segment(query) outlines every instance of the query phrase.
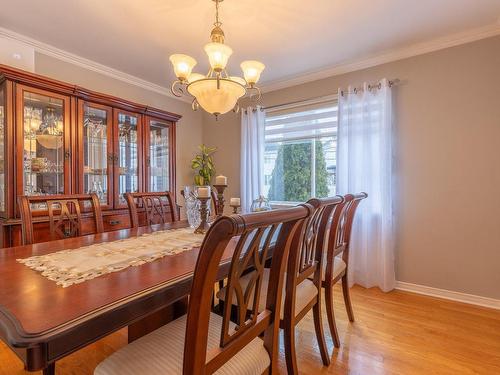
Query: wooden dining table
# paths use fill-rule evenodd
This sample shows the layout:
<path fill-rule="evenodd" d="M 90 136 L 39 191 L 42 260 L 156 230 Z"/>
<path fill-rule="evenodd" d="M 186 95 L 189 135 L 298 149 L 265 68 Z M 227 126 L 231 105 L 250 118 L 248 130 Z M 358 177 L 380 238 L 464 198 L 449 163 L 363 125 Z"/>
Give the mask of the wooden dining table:
<path fill-rule="evenodd" d="M 175 255 L 169 255 L 154 261 L 137 266 L 132 266 L 120 271 L 103 275 L 93 279 L 64 288 L 35 271 L 20 263 L 16 259 L 47 254 L 62 250 L 77 248 L 95 243 L 114 241 L 149 233 L 153 231 L 188 227 L 187 221 L 179 221 L 173 223 L 115 231 L 24 246 L 0 249 L 0 337 L 20 358 L 28 371 L 43 370 L 43 374 L 54 374 L 56 361 L 101 338 L 125 327 L 137 337 L 154 329 L 159 314 L 165 316 L 164 311 L 179 301 L 186 301 L 200 248 L 194 248 Z M 219 273 L 221 280 L 227 274 L 234 247 L 230 242 L 222 258 Z"/>

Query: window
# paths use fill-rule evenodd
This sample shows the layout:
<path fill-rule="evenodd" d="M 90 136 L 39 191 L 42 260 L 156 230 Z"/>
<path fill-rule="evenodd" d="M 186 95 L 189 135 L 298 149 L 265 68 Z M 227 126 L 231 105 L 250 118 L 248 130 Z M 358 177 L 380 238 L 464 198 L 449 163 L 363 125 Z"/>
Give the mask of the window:
<path fill-rule="evenodd" d="M 298 108 L 288 109 L 282 108 L 267 113 L 265 123 L 264 183 L 264 193 L 271 202 L 303 202 L 312 197 L 325 197 L 335 195 L 336 191 L 336 159 L 337 137 L 337 101 L 329 100 L 314 104 L 306 103 Z"/>

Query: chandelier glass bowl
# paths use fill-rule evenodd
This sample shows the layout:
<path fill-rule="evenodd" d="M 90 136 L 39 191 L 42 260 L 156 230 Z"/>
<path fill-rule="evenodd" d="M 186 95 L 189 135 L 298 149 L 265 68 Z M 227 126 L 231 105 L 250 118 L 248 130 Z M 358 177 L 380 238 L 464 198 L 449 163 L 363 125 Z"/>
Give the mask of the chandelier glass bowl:
<path fill-rule="evenodd" d="M 252 60 L 242 62 L 240 66 L 242 70 L 244 78 L 236 76 L 230 76 L 227 71 L 227 64 L 233 50 L 224 43 L 224 32 L 221 28 L 222 24 L 219 20 L 219 4 L 224 0 L 213 0 L 216 5 L 216 14 L 214 27 L 211 33 L 211 42 L 205 45 L 204 49 L 208 57 L 210 67 L 209 72 L 205 75 L 192 71 L 198 62 L 193 58 L 184 54 L 173 54 L 170 58 L 177 80 L 172 83 L 171 92 L 179 98 L 187 93 L 193 97 L 192 106 L 195 111 L 200 106 L 206 111 L 217 116 L 228 112 L 232 110 L 236 112 L 239 110 L 238 100 L 246 95 L 255 100 L 260 100 L 260 90 L 256 85 L 265 66 L 262 62 Z"/>

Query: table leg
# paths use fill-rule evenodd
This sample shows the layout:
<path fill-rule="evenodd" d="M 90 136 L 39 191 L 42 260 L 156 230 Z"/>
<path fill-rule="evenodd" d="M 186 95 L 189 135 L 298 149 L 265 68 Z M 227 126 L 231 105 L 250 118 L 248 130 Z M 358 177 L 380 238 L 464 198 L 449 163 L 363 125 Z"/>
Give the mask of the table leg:
<path fill-rule="evenodd" d="M 50 364 L 45 368 L 43 370 L 43 375 L 55 375 L 55 362 L 54 362 Z"/>

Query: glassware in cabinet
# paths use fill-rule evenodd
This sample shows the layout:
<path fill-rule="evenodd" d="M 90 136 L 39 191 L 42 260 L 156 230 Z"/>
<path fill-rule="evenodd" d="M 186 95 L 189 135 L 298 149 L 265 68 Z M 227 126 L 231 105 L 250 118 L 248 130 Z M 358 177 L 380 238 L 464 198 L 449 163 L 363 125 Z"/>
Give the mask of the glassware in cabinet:
<path fill-rule="evenodd" d="M 65 179 L 65 171 L 66 161 L 70 156 L 69 151 L 65 149 L 66 113 L 69 99 L 62 97 L 55 97 L 38 90 L 34 91 L 21 89 L 21 96 L 23 105 L 21 114 L 23 127 L 23 159 L 22 163 L 23 175 L 23 186 L 20 194 L 31 195 L 51 195 L 64 194 L 67 190 Z M 44 209 L 46 205 L 41 205 L 32 208 L 37 209 Z"/>
<path fill-rule="evenodd" d="M 148 137 L 148 152 L 149 152 L 147 164 L 148 168 L 149 182 L 148 190 L 153 192 L 168 191 L 170 190 L 170 151 L 170 125 L 171 124 L 155 120 L 149 120 L 148 128 L 149 132 Z"/>
<path fill-rule="evenodd" d="M 115 151 L 115 172 L 117 175 L 118 195 L 118 206 L 126 206 L 126 201 L 124 197 L 124 193 L 129 192 L 138 192 L 140 184 L 139 175 L 139 167 L 140 143 L 139 139 L 140 135 L 139 129 L 140 119 L 139 115 L 119 111 L 117 114 L 117 122 L 116 126 L 117 136 L 117 148 Z"/>
<path fill-rule="evenodd" d="M 110 176 L 112 161 L 108 156 L 111 152 L 112 144 L 110 141 L 110 117 L 111 109 L 107 107 L 88 103 L 84 103 L 81 107 L 82 112 L 82 149 L 81 154 L 82 158 L 83 180 L 82 189 L 85 194 L 96 193 L 102 205 L 111 205 L 110 198 L 110 189 L 111 181 Z"/>

